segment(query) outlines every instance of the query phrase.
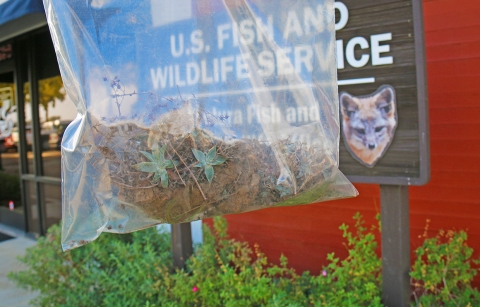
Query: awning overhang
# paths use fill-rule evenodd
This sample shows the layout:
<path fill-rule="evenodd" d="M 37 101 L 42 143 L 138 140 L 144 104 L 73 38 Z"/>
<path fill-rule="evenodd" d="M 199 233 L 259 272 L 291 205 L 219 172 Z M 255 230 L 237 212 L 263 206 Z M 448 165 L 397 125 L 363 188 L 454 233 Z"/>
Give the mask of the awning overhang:
<path fill-rule="evenodd" d="M 0 43 L 14 37 L 46 25 L 47 23 L 42 1 L 40 0 L 0 0 Z"/>

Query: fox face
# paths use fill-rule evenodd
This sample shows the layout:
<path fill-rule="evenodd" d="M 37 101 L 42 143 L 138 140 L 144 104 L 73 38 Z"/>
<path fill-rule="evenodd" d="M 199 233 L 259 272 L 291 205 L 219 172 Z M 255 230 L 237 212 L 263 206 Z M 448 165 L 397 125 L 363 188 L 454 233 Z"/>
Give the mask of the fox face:
<path fill-rule="evenodd" d="M 395 91 L 394 88 L 388 85 L 384 85 L 371 95 L 355 97 L 345 92 L 340 94 L 340 105 L 342 116 L 342 123 L 344 140 L 347 147 L 353 156 L 360 162 L 368 167 L 373 167 L 384 154 L 391 143 L 393 139 L 395 130 L 397 126 L 397 117 Z"/>

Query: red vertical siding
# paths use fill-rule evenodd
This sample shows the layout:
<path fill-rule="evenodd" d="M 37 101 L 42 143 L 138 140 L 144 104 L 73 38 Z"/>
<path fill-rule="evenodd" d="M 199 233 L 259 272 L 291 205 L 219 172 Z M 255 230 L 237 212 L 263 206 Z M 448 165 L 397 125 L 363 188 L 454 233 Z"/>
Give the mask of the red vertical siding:
<path fill-rule="evenodd" d="M 410 188 L 411 214 L 411 227 L 412 249 L 421 244 L 417 236 L 423 232 L 426 219 L 431 219 L 430 234 L 439 229 L 468 229 L 470 243 L 476 250 L 476 255 L 480 256 L 480 20 L 480 0 L 424 0 L 424 5 L 431 137 L 431 182 L 425 186 Z M 375 185 L 356 185 L 361 195 L 354 199 L 287 208 L 275 208 L 237 215 L 228 216 L 231 235 L 236 238 L 259 244 L 262 249 L 274 262 L 282 252 L 289 258 L 290 264 L 300 271 L 307 270 L 317 273 L 325 263 L 326 254 L 330 252 L 346 255 L 338 225 L 344 222 L 350 222 L 353 214 L 359 210 L 366 218 L 368 223 L 373 223 L 375 214 L 379 211 L 379 187 Z"/>
<path fill-rule="evenodd" d="M 431 219 L 431 232 L 441 229 L 468 229 L 470 245 L 476 249 L 476 257 L 480 256 L 480 200 L 478 196 L 480 184 L 480 133 L 478 129 L 480 122 L 480 18 L 480 1 L 476 0 L 461 1 L 449 0 L 430 0 L 424 2 L 428 81 L 429 91 L 431 142 L 431 181 L 427 186 L 411 188 L 412 248 L 420 243 L 414 236 L 420 233 L 426 218 Z M 480 278 L 477 278 L 477 286 L 480 286 Z"/>

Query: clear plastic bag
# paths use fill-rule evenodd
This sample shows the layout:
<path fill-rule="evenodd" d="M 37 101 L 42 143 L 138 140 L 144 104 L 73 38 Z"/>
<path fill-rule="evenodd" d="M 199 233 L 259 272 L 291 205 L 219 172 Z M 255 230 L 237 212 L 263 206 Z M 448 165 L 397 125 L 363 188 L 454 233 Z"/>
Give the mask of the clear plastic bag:
<path fill-rule="evenodd" d="M 162 223 L 180 223 L 219 215 L 237 213 L 275 206 L 296 205 L 356 196 L 357 191 L 338 169 L 339 113 L 335 58 L 329 57 L 335 47 L 334 0 L 157 0 L 129 1 L 125 0 L 43 0 L 66 91 L 78 108 L 78 116 L 66 130 L 62 142 L 63 246 L 65 250 L 86 244 L 98 237 L 101 232 L 130 232 Z"/>

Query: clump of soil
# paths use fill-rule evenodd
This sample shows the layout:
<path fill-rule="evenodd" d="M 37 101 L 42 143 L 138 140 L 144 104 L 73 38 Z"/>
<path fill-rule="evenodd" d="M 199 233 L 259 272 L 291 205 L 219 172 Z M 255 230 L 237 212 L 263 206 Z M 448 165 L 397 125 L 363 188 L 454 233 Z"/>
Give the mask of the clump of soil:
<path fill-rule="evenodd" d="M 91 161 L 92 165 L 104 173 L 107 168 L 111 184 L 118 192 L 119 206 L 127 206 L 140 210 L 147 216 L 160 222 L 179 223 L 219 215 L 243 212 L 276 205 L 289 205 L 313 202 L 321 198 L 328 185 L 327 178 L 333 163 L 322 151 L 303 143 L 286 140 L 279 141 L 274 144 L 247 139 L 225 141 L 216 137 L 208 130 L 195 128 L 189 133 L 178 135 L 166 134 L 154 138 L 162 140 L 157 144 L 151 144 L 151 131 L 131 123 L 109 126 L 99 123 L 93 127 L 95 143 Z M 166 169 L 168 173 L 168 186 L 164 188 L 159 180 L 155 182 L 153 173 L 139 171 L 134 165 L 149 161 L 143 152 L 148 152 L 166 145 L 164 158 L 175 162 L 175 167 Z M 226 158 L 225 162 L 213 166 L 214 174 L 212 182 L 208 181 L 203 168 L 196 166 L 199 162 L 193 153 L 192 148 L 205 153 L 215 147 L 218 155 Z"/>

